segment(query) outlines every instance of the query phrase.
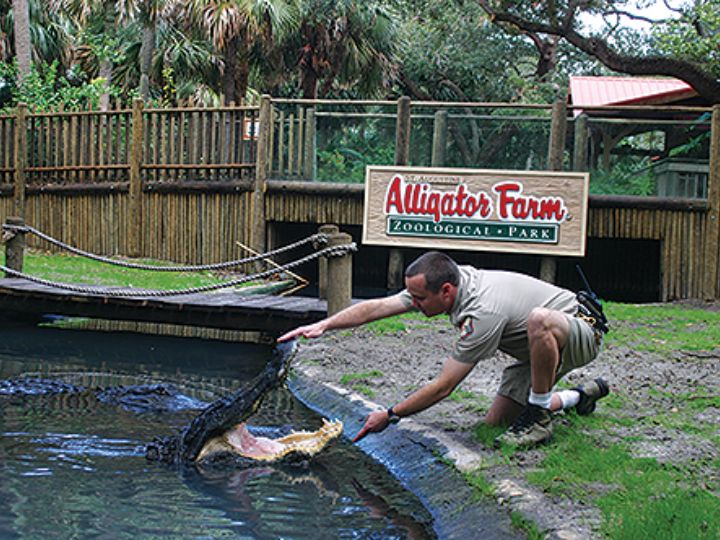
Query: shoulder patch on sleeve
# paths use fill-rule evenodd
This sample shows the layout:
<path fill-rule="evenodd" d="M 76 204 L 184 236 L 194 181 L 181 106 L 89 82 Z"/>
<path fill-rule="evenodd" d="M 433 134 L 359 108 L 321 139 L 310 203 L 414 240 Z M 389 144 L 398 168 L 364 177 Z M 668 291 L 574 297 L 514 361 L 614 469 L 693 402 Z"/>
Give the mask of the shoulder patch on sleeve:
<path fill-rule="evenodd" d="M 466 339 L 473 334 L 474 330 L 475 330 L 474 326 L 473 317 L 466 317 L 462 323 L 460 329 L 460 339 Z"/>

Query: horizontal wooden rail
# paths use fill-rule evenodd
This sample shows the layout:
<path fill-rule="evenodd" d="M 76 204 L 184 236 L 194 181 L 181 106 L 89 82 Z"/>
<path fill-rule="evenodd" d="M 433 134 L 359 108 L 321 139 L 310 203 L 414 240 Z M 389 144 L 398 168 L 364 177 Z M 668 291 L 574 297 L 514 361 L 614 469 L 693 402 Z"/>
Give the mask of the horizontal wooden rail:
<path fill-rule="evenodd" d="M 145 163 L 140 166 L 141 169 L 163 169 L 184 170 L 207 169 L 213 170 L 220 169 L 253 169 L 256 165 L 253 163 L 235 163 L 191 164 L 159 164 L 157 163 L 153 164 Z"/>
<path fill-rule="evenodd" d="M 222 107 L 205 107 L 183 108 L 173 108 L 151 109 L 143 109 L 143 113 L 157 114 L 172 113 L 185 113 L 202 112 L 206 113 L 221 112 L 234 112 L 251 111 L 255 112 L 259 111 L 259 106 L 224 106 Z"/>
<path fill-rule="evenodd" d="M 24 168 L 26 172 L 58 172 L 77 171 L 100 170 L 120 170 L 129 168 L 129 164 L 125 163 L 126 164 L 107 164 L 101 165 L 97 164 L 81 165 L 82 164 L 74 165 L 50 166 L 33 166 Z"/>
<path fill-rule="evenodd" d="M 268 180 L 268 191 L 273 192 L 302 193 L 313 195 L 318 195 L 353 196 L 360 197 L 364 196 L 364 184 L 337 183 L 323 182 L 289 181 L 272 180 Z"/>
<path fill-rule="evenodd" d="M 61 111 L 51 112 L 29 113 L 27 116 L 28 119 L 54 117 L 63 117 L 86 116 L 101 116 L 106 117 L 111 116 L 128 115 L 131 113 L 131 109 L 116 109 L 118 110 L 96 111 Z"/>
<path fill-rule="evenodd" d="M 219 181 L 193 181 L 171 182 L 146 182 L 142 190 L 146 192 L 165 193 L 205 193 L 209 194 L 214 193 L 228 193 L 247 192 L 252 190 L 253 186 L 252 180 Z"/>
<path fill-rule="evenodd" d="M 592 208 L 624 208 L 637 209 L 660 210 L 681 210 L 701 212 L 709 210 L 708 200 L 702 199 L 678 198 L 672 198 L 641 196 L 596 195 L 590 195 L 589 200 L 589 206 Z"/>

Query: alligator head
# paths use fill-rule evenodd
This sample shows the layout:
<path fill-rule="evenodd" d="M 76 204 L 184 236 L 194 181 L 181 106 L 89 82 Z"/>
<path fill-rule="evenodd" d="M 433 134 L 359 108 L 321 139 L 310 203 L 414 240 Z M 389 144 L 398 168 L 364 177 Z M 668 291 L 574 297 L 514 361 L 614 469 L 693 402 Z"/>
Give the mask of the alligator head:
<path fill-rule="evenodd" d="M 193 463 L 206 460 L 217 454 L 232 455 L 240 459 L 267 462 L 279 460 L 291 455 L 314 455 L 342 432 L 342 422 L 325 422 L 322 428 L 316 432 L 299 432 L 275 440 L 251 435 L 244 426 L 244 421 L 256 411 L 265 394 L 282 383 L 286 378 L 289 364 L 295 352 L 295 342 L 279 344 L 274 351 L 271 359 L 260 374 L 231 394 L 215 401 L 206 408 L 178 435 L 156 439 L 146 447 L 146 457 L 151 460 L 157 460 L 169 463 Z"/>
<path fill-rule="evenodd" d="M 235 462 L 253 462 L 272 463 L 284 460 L 290 460 L 308 458 L 313 456 L 319 452 L 342 433 L 343 426 L 342 422 L 338 420 L 331 422 L 323 418 L 323 425 L 317 431 L 294 431 L 287 435 L 276 438 L 256 436 L 249 431 L 244 423 L 240 423 L 233 428 L 218 436 L 209 439 L 205 444 L 196 459 L 197 462 L 216 462 L 230 459 Z"/>

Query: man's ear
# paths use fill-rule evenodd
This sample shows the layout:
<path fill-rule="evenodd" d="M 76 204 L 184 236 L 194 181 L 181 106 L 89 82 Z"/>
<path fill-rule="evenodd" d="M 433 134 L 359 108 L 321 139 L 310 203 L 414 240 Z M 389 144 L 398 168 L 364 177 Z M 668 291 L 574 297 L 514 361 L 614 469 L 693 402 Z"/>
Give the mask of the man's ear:
<path fill-rule="evenodd" d="M 443 295 L 446 295 L 450 293 L 452 289 L 452 285 L 448 282 L 446 282 L 441 285 L 441 289 L 440 289 Z"/>

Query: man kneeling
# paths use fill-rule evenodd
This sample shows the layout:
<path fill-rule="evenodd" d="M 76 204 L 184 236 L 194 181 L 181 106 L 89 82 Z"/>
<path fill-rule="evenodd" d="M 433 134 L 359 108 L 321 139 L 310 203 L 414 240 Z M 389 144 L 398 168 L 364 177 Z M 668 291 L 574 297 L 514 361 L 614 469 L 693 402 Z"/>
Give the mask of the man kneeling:
<path fill-rule="evenodd" d="M 358 441 L 369 433 L 382 431 L 392 422 L 425 409 L 448 396 L 481 360 L 490 358 L 499 350 L 512 355 L 518 361 L 504 370 L 500 387 L 485 419 L 488 425 L 510 425 L 509 429 L 495 441 L 525 447 L 547 442 L 552 436 L 552 411 L 574 407 L 580 415 L 593 412 L 597 400 L 609 393 L 608 384 L 600 378 L 571 390 L 552 393 L 555 382 L 569 372 L 592 361 L 601 350 L 603 335 L 600 325 L 590 317 L 582 316 L 575 293 L 529 276 L 513 272 L 478 269 L 470 266 L 459 266 L 448 256 L 439 252 L 428 252 L 409 265 L 405 273 L 405 290 L 392 296 L 357 303 L 322 321 L 295 329 L 280 337 L 277 341 L 286 341 L 299 336 L 315 338 L 330 330 L 354 327 L 376 320 L 417 309 L 428 317 L 446 313 L 460 332 L 454 350 L 435 379 L 389 409 L 371 413 L 354 439 Z"/>

